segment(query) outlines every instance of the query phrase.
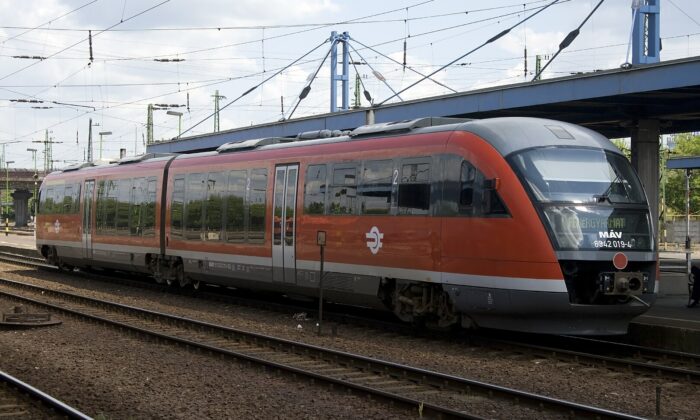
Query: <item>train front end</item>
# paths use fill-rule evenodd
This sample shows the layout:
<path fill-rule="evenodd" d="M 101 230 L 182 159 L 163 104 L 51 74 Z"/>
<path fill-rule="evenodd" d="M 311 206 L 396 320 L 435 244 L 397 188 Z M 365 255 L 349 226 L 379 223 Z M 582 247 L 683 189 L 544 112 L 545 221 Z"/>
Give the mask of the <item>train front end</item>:
<path fill-rule="evenodd" d="M 569 308 L 562 315 L 570 315 L 580 325 L 588 325 L 583 331 L 571 330 L 579 333 L 624 334 L 631 318 L 645 312 L 656 298 L 658 260 L 655 250 L 653 227 L 645 193 L 636 174 L 624 156 L 611 149 L 558 145 L 531 148 L 514 153 L 509 157 L 509 161 L 523 183 L 549 236 L 561 269 L 568 294 Z"/>
<path fill-rule="evenodd" d="M 648 310 L 655 300 L 658 281 L 658 263 L 653 224 L 645 192 L 629 161 L 606 137 L 583 127 L 558 121 L 527 118 L 497 118 L 465 124 L 465 129 L 483 139 L 505 160 L 507 168 L 494 169 L 489 176 L 502 178 L 499 192 L 509 210 L 509 217 L 484 219 L 483 227 L 502 225 L 501 245 L 488 251 L 498 263 L 491 266 L 491 281 L 488 288 L 455 288 L 451 295 L 459 311 L 468 316 L 468 321 L 482 327 L 555 334 L 598 335 L 625 334 L 632 319 Z M 488 300 L 474 305 L 464 295 L 473 296 L 484 290 Z M 489 238 L 494 234 L 480 227 L 478 235 Z M 547 266 L 547 271 L 537 269 Z"/>

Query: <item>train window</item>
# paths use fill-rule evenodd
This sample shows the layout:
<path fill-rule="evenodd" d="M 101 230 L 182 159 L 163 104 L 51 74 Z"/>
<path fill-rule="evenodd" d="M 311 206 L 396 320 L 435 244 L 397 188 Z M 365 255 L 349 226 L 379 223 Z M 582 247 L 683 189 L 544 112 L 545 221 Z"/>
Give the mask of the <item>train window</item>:
<path fill-rule="evenodd" d="M 117 185 L 115 180 L 109 180 L 106 184 L 103 219 L 103 223 L 102 227 L 103 233 L 114 234 L 115 230 L 115 226 L 117 202 Z"/>
<path fill-rule="evenodd" d="M 97 183 L 96 213 L 96 229 L 97 233 L 101 233 L 103 228 L 104 221 L 105 201 L 105 181 L 103 180 Z"/>
<path fill-rule="evenodd" d="M 461 215 L 474 216 L 507 215 L 508 211 L 503 203 L 496 190 L 492 188 L 488 188 L 484 186 L 485 176 L 469 162 L 463 161 L 461 169 L 460 182 L 459 212 Z"/>
<path fill-rule="evenodd" d="M 49 214 L 53 213 L 53 188 L 47 188 L 46 190 L 40 193 L 40 213 Z"/>
<path fill-rule="evenodd" d="M 431 177 L 430 174 L 430 162 L 426 159 L 407 159 L 402 162 L 401 171 L 398 189 L 398 213 L 406 215 L 428 215 L 430 206 Z"/>
<path fill-rule="evenodd" d="M 52 210 L 51 212 L 55 214 L 59 214 L 63 213 L 63 209 L 64 191 L 65 185 L 55 185 L 53 191 Z"/>
<path fill-rule="evenodd" d="M 130 235 L 135 236 L 142 236 L 144 231 L 146 209 L 147 189 L 146 178 L 133 178 L 130 208 Z"/>
<path fill-rule="evenodd" d="M 218 241 L 222 239 L 222 229 L 224 201 L 224 196 L 226 189 L 227 178 L 225 172 L 208 173 L 206 188 L 205 215 L 205 239 L 211 241 Z"/>
<path fill-rule="evenodd" d="M 356 214 L 356 205 L 357 187 L 356 183 L 357 171 L 356 165 L 350 166 L 346 164 L 338 164 L 334 166 L 329 201 L 329 214 L 337 214 L 341 215 Z"/>
<path fill-rule="evenodd" d="M 187 182 L 185 196 L 185 239 L 198 240 L 202 240 L 203 208 L 203 204 L 206 192 L 205 188 L 206 174 L 201 173 L 187 174 Z"/>
<path fill-rule="evenodd" d="M 171 236 L 174 238 L 183 238 L 183 218 L 184 208 L 185 182 L 184 175 L 181 175 L 174 178 L 174 181 L 171 206 Z"/>
<path fill-rule="evenodd" d="M 247 181 L 247 171 L 243 170 L 236 170 L 229 173 L 228 192 L 226 203 L 226 232 L 228 242 L 243 242 L 245 239 L 245 204 Z"/>
<path fill-rule="evenodd" d="M 80 211 L 80 201 L 81 183 L 75 183 L 74 186 L 72 194 L 72 206 L 71 213 L 74 214 L 78 214 Z"/>
<path fill-rule="evenodd" d="M 326 165 L 312 165 L 307 168 L 305 183 L 304 208 L 305 214 L 325 214 L 326 181 L 326 173 L 327 175 Z"/>
<path fill-rule="evenodd" d="M 459 214 L 464 215 L 477 215 L 474 204 L 479 202 L 479 199 L 475 200 L 475 195 L 480 195 L 479 183 L 482 183 L 483 177 L 472 164 L 463 160 L 461 169 L 460 178 Z"/>
<path fill-rule="evenodd" d="M 129 236 L 130 206 L 132 187 L 132 179 L 122 179 L 116 181 L 117 186 L 115 227 L 117 235 Z"/>
<path fill-rule="evenodd" d="M 73 185 L 66 185 L 64 189 L 64 194 L 62 200 L 62 205 L 59 213 L 68 214 L 72 213 L 73 199 L 72 200 L 73 190 Z"/>
<path fill-rule="evenodd" d="M 145 214 L 143 224 L 143 236 L 148 236 L 152 237 L 155 236 L 156 205 L 157 181 L 156 177 L 148 177 L 147 192 L 145 210 Z"/>
<path fill-rule="evenodd" d="M 363 214 L 389 214 L 391 206 L 391 198 L 394 166 L 392 160 L 381 160 L 379 161 L 366 161 L 363 166 L 361 183 L 359 191 L 359 197 L 361 212 Z"/>
<path fill-rule="evenodd" d="M 248 193 L 248 242 L 253 243 L 263 243 L 265 231 L 266 194 L 267 190 L 267 169 L 253 169 L 251 172 Z"/>

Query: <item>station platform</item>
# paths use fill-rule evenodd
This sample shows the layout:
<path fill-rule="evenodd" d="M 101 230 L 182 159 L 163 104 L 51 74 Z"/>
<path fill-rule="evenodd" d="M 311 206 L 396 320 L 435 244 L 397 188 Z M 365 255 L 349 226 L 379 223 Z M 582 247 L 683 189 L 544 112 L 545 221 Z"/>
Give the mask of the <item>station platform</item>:
<path fill-rule="evenodd" d="M 667 272 L 662 269 L 657 299 L 655 304 L 644 314 L 634 319 L 631 324 L 627 335 L 620 337 L 621 340 L 633 344 L 665 348 L 678 351 L 700 353 L 700 305 L 694 308 L 687 308 L 688 300 L 688 279 L 686 274 L 679 272 Z M 0 250 L 25 254 L 35 254 L 35 240 L 33 235 L 11 233 L 7 236 L 0 234 Z M 685 253 L 661 251 L 660 256 L 662 267 L 666 266 L 676 268 L 683 265 Z M 695 251 L 692 256 L 694 264 L 700 264 L 700 251 Z"/>

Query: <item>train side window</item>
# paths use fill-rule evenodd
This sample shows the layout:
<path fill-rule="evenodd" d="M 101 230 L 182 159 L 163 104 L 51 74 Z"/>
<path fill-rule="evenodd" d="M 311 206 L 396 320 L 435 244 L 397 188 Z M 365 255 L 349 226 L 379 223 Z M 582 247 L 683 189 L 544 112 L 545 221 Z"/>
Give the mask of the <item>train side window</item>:
<path fill-rule="evenodd" d="M 106 181 L 102 180 L 97 183 L 96 215 L 96 229 L 97 233 L 102 233 L 104 229 L 105 205 L 105 193 L 106 191 L 105 186 L 105 182 Z"/>
<path fill-rule="evenodd" d="M 391 207 L 391 202 L 393 178 L 394 166 L 392 160 L 381 160 L 377 161 L 364 161 L 361 182 L 359 189 L 359 197 L 361 214 L 368 214 L 372 215 L 383 214 L 389 214 Z"/>
<path fill-rule="evenodd" d="M 305 180 L 304 211 L 307 214 L 325 214 L 325 206 L 326 188 L 327 182 L 326 178 L 327 172 L 326 165 L 310 165 L 307 169 Z"/>
<path fill-rule="evenodd" d="M 74 214 L 78 214 L 80 211 L 80 203 L 81 183 L 75 183 L 74 186 L 72 194 L 72 206 L 71 213 Z"/>
<path fill-rule="evenodd" d="M 459 213 L 462 215 L 467 215 L 472 216 L 478 214 L 474 204 L 479 202 L 478 196 L 480 193 L 479 183 L 483 182 L 483 177 L 472 164 L 464 160 L 461 167 L 460 180 Z"/>
<path fill-rule="evenodd" d="M 429 158 L 423 158 L 421 159 L 405 159 L 402 161 L 398 192 L 398 213 L 405 215 L 429 215 L 431 186 L 430 162 Z"/>
<path fill-rule="evenodd" d="M 61 209 L 60 213 L 66 214 L 70 214 L 72 211 L 73 201 L 72 197 L 73 193 L 73 185 L 66 185 L 64 189 L 64 194 L 63 196 Z"/>
<path fill-rule="evenodd" d="M 147 195 L 146 187 L 146 178 L 133 178 L 130 208 L 130 236 L 142 236 L 144 231 L 146 199 Z"/>
<path fill-rule="evenodd" d="M 185 186 L 185 179 L 183 174 L 174 178 L 173 190 L 171 204 L 171 236 L 174 238 L 183 238 L 183 220 L 184 208 Z"/>
<path fill-rule="evenodd" d="M 53 192 L 52 209 L 52 213 L 57 214 L 63 214 L 63 207 L 64 193 L 65 185 L 55 185 Z"/>
<path fill-rule="evenodd" d="M 40 193 L 40 212 L 45 214 L 49 214 L 53 213 L 53 188 L 47 188 L 46 190 Z"/>
<path fill-rule="evenodd" d="M 211 241 L 218 241 L 222 239 L 222 229 L 224 201 L 224 197 L 227 186 L 227 178 L 225 172 L 208 173 L 206 188 L 205 215 L 205 239 Z"/>
<path fill-rule="evenodd" d="M 508 215 L 508 211 L 495 189 L 485 185 L 485 175 L 468 162 L 463 161 L 461 170 L 460 183 L 459 212 L 461 215 L 474 216 Z"/>
<path fill-rule="evenodd" d="M 187 174 L 187 182 L 185 194 L 185 239 L 196 240 L 202 240 L 203 211 L 203 204 L 206 191 L 205 188 L 206 174 L 201 173 Z"/>
<path fill-rule="evenodd" d="M 356 214 L 357 184 L 356 185 L 357 171 L 357 166 L 354 164 L 350 165 L 344 164 L 336 164 L 333 169 L 333 173 L 329 201 L 329 214 L 343 215 Z"/>
<path fill-rule="evenodd" d="M 157 181 L 156 177 L 149 177 L 148 179 L 146 200 L 144 221 L 143 224 L 143 236 L 154 237 L 155 235 L 156 206 Z"/>
<path fill-rule="evenodd" d="M 248 242 L 253 243 L 263 243 L 264 239 L 266 223 L 265 220 L 267 187 L 267 169 L 253 169 L 251 172 L 248 193 Z"/>
<path fill-rule="evenodd" d="M 122 179 L 117 181 L 117 193 L 116 200 L 117 198 L 116 211 L 116 221 L 115 226 L 117 235 L 128 236 L 130 229 L 129 227 L 130 223 L 130 206 L 132 190 L 132 179 Z"/>
<path fill-rule="evenodd" d="M 117 184 L 115 180 L 108 180 L 106 186 L 106 190 L 105 195 L 106 197 L 104 205 L 104 216 L 103 231 L 107 234 L 115 234 L 115 229 L 116 215 L 118 195 Z"/>
<path fill-rule="evenodd" d="M 245 239 L 245 202 L 247 182 L 247 170 L 234 170 L 229 173 L 228 192 L 226 200 L 226 232 L 227 242 L 243 243 Z"/>

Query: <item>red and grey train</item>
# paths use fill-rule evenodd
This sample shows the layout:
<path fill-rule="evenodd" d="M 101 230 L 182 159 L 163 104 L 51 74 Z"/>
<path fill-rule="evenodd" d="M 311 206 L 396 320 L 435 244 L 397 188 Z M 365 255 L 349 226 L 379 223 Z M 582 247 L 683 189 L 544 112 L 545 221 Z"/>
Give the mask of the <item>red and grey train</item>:
<path fill-rule="evenodd" d="M 582 127 L 553 120 L 526 118 L 497 118 L 480 120 L 422 119 L 364 126 L 347 133 L 302 133 L 296 138 L 270 138 L 223 144 L 217 151 L 175 155 L 148 154 L 98 166 L 84 164 L 49 174 L 41 185 L 36 230 L 37 248 L 52 264 L 150 273 L 158 282 L 197 287 L 205 283 L 309 297 L 318 297 L 320 259 L 316 233 L 325 232 L 324 297 L 335 302 L 391 310 L 402 320 L 442 326 L 482 327 L 544 333 L 591 334 L 625 334 L 630 319 L 644 312 L 655 299 L 658 282 L 658 264 L 648 204 L 642 186 L 628 161 L 606 137 Z"/>

